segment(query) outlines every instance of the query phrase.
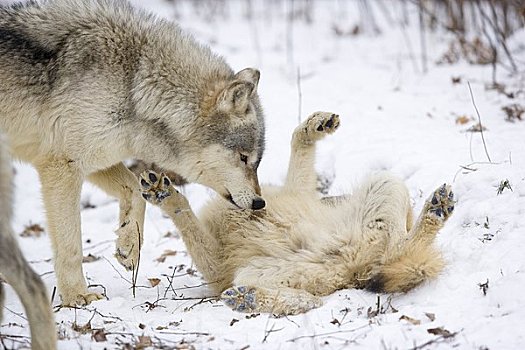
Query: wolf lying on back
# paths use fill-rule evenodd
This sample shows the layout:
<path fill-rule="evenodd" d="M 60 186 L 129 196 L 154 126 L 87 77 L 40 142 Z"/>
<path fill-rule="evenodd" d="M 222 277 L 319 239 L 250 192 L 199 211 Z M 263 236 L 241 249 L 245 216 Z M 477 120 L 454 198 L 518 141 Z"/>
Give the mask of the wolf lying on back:
<path fill-rule="evenodd" d="M 53 315 L 51 310 L 50 303 L 45 287 L 39 275 L 34 272 L 24 258 L 13 235 L 10 223 L 12 211 L 11 185 L 12 171 L 3 137 L 0 132 L 0 274 L 8 281 L 20 298 L 26 311 L 31 331 L 33 350 L 51 350 L 56 349 L 56 333 Z M 0 324 L 2 319 L 4 296 L 4 288 L 0 281 Z"/>
<path fill-rule="evenodd" d="M 261 209 L 266 204 L 261 197 L 256 171 L 264 149 L 264 129 L 263 116 L 256 91 L 260 73 L 254 69 L 245 69 L 235 74 L 223 59 L 197 43 L 174 24 L 134 9 L 126 1 L 92 0 L 51 0 L 0 7 L 0 129 L 7 134 L 13 155 L 34 165 L 40 176 L 49 232 L 54 252 L 57 285 L 64 305 L 85 304 L 100 298 L 98 294 L 88 292 L 82 269 L 82 245 L 80 219 L 80 191 L 85 178 L 120 200 L 120 214 L 116 256 L 120 263 L 130 270 L 137 265 L 142 238 L 145 204 L 136 188 L 136 177 L 120 162 L 127 158 L 139 158 L 176 172 L 190 182 L 197 182 L 210 187 L 240 208 Z"/>
<path fill-rule="evenodd" d="M 316 191 L 316 176 L 314 168 L 315 143 L 326 135 L 335 131 L 339 125 L 339 117 L 334 114 L 319 112 L 309 117 L 293 134 L 291 156 L 285 186 L 262 188 L 267 202 L 266 209 L 261 211 L 237 210 L 227 203 L 215 200 L 204 209 L 200 220 L 195 217 L 185 197 L 172 187 L 167 176 L 144 172 L 140 181 L 144 199 L 159 206 L 171 217 L 178 228 L 196 266 L 217 291 L 223 291 L 222 299 L 235 310 L 250 312 L 272 312 L 278 314 L 296 314 L 321 305 L 320 297 L 344 288 L 364 288 L 378 292 L 406 292 L 427 279 L 437 276 L 443 267 L 443 261 L 439 253 L 432 245 L 434 238 L 454 209 L 454 199 L 449 187 L 445 185 L 437 189 L 426 203 L 417 221 L 413 224 L 410 200 L 406 186 L 398 179 L 386 173 L 372 176 L 351 195 L 321 199 Z"/>
<path fill-rule="evenodd" d="M 204 209 L 200 221 L 193 213 L 185 197 L 172 187 L 167 177 L 150 172 L 143 173 L 140 180 L 143 196 L 151 203 L 159 206 L 176 224 L 195 264 L 205 278 L 221 295 L 226 304 L 238 311 L 255 312 L 271 312 L 275 314 L 297 314 L 321 305 L 320 297 L 345 288 L 364 288 L 377 292 L 406 292 L 427 279 L 437 276 L 444 264 L 440 254 L 432 245 L 434 238 L 454 209 L 453 194 L 448 186 L 444 185 L 437 189 L 426 202 L 418 219 L 414 225 L 408 191 L 401 181 L 388 174 L 372 175 L 351 195 L 321 199 L 316 191 L 316 175 L 314 169 L 315 143 L 326 135 L 335 131 L 339 125 L 339 117 L 333 114 L 317 112 L 295 130 L 292 140 L 292 151 L 285 186 L 263 188 L 263 194 L 268 202 L 264 211 L 238 210 L 222 201 L 215 200 Z"/>

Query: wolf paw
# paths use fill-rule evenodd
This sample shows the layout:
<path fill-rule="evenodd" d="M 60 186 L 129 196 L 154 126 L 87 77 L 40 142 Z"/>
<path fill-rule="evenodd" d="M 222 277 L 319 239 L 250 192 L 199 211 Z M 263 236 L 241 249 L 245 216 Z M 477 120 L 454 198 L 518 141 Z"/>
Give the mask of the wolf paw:
<path fill-rule="evenodd" d="M 86 291 L 85 293 L 70 295 L 66 296 L 62 296 L 62 306 L 69 307 L 81 306 L 85 306 L 91 303 L 91 302 L 106 299 L 101 294 L 95 293 L 90 293 Z"/>
<path fill-rule="evenodd" d="M 429 200 L 427 200 L 427 212 L 435 216 L 444 221 L 447 220 L 454 210 L 455 204 L 456 202 L 452 191 L 450 185 L 444 184 L 437 189 L 436 189 Z"/>
<path fill-rule="evenodd" d="M 303 133 L 302 137 L 304 141 L 316 141 L 324 137 L 325 135 L 333 133 L 338 128 L 340 124 L 340 120 L 338 115 L 333 113 L 325 112 L 316 112 L 309 116 L 307 120 L 302 124 L 299 131 Z"/>
<path fill-rule="evenodd" d="M 257 311 L 257 298 L 256 289 L 244 286 L 234 286 L 223 291 L 221 295 L 221 300 L 229 307 L 236 311 L 243 312 L 252 312 Z"/>
<path fill-rule="evenodd" d="M 138 241 L 143 239 L 139 235 L 136 225 L 128 223 L 121 227 L 116 232 L 118 237 L 117 239 L 115 256 L 118 262 L 129 271 L 133 270 L 138 264 L 139 256 L 140 241 Z"/>
<path fill-rule="evenodd" d="M 172 195 L 176 190 L 171 186 L 171 181 L 165 174 L 161 173 L 160 175 L 152 171 L 144 171 L 140 176 L 140 183 L 142 195 L 143 198 L 150 203 L 156 205 L 161 205 L 164 200 Z"/>

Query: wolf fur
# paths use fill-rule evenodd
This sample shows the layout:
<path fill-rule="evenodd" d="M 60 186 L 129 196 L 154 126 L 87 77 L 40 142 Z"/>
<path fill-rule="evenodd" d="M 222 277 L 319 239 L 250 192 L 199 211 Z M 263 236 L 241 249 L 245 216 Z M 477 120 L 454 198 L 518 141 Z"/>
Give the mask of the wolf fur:
<path fill-rule="evenodd" d="M 12 214 L 11 181 L 13 175 L 8 156 L 6 143 L 0 132 L 0 274 L 8 281 L 20 298 L 25 309 L 31 330 L 32 344 L 32 350 L 51 350 L 56 349 L 56 333 L 54 319 L 45 287 L 39 275 L 34 272 L 24 258 L 13 235 L 10 223 Z M 0 323 L 2 319 L 4 296 L 4 288 L 0 281 Z"/>
<path fill-rule="evenodd" d="M 263 115 L 257 93 L 259 71 L 249 68 L 235 74 L 223 59 L 195 41 L 175 24 L 135 9 L 124 0 L 51 0 L 0 7 L 0 129 L 7 134 L 14 156 L 34 165 L 40 177 L 49 233 L 52 241 L 58 289 L 64 305 L 85 304 L 102 297 L 98 294 L 88 292 L 82 269 L 82 246 L 79 202 L 82 183 L 87 179 L 120 201 L 120 214 L 116 253 L 118 261 L 129 270 L 137 265 L 142 238 L 145 203 L 136 187 L 136 178 L 121 162 L 128 158 L 144 159 L 181 175 L 189 182 L 196 182 L 210 187 L 240 208 L 262 209 L 266 202 L 261 198 L 257 175 L 257 168 L 264 149 L 264 128 Z"/>
<path fill-rule="evenodd" d="M 291 144 L 292 150 L 285 184 L 281 187 L 263 187 L 263 194 L 268 203 L 263 211 L 235 210 L 231 205 L 215 200 L 204 208 L 199 219 L 193 213 L 185 197 L 173 188 L 166 176 L 146 171 L 140 180 L 143 193 L 150 203 L 157 205 L 174 221 L 196 266 L 217 292 L 222 292 L 222 298 L 227 305 L 239 311 L 281 314 L 297 314 L 321 305 L 320 297 L 345 288 L 364 288 L 376 292 L 406 292 L 426 280 L 437 276 L 445 265 L 440 254 L 432 245 L 435 235 L 453 211 L 454 205 L 453 195 L 449 186 L 444 185 L 433 192 L 414 225 L 408 190 L 400 180 L 387 173 L 372 175 L 350 195 L 322 199 L 316 191 L 316 174 L 314 168 L 315 142 L 336 130 L 339 125 L 339 116 L 330 113 L 316 112 L 294 131 Z"/>

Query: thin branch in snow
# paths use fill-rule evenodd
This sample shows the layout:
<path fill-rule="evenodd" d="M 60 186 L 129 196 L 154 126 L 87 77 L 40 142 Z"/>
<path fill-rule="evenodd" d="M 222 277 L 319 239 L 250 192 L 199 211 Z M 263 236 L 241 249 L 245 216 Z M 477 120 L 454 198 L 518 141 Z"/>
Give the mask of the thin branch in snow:
<path fill-rule="evenodd" d="M 141 250 L 140 233 L 140 229 L 138 225 L 138 223 L 136 223 L 137 232 L 138 236 L 138 258 L 135 266 L 133 263 L 132 276 L 132 292 L 134 299 L 136 296 L 136 285 L 138 277 L 139 268 L 140 264 Z"/>
<path fill-rule="evenodd" d="M 315 338 L 325 336 L 329 336 L 337 334 L 341 334 L 354 332 L 365 328 L 369 328 L 370 327 L 369 323 L 364 325 L 353 329 L 346 330 L 342 330 L 330 332 L 308 335 L 301 336 L 287 340 L 287 342 L 294 342 L 301 339 L 310 338 Z"/>
<path fill-rule="evenodd" d="M 488 160 L 491 164 L 492 162 L 488 152 L 487 147 L 484 136 L 483 130 L 483 126 L 481 121 L 481 117 L 479 111 L 475 102 L 473 93 L 471 87 L 470 82 L 467 82 L 472 102 L 475 109 L 477 115 L 480 128 L 480 132 L 484 147 L 485 152 Z"/>
<path fill-rule="evenodd" d="M 302 123 L 301 122 L 302 106 L 302 97 L 301 82 L 301 78 L 300 67 L 298 67 L 297 70 L 297 82 L 298 102 L 298 124 Z"/>
<path fill-rule="evenodd" d="M 132 282 L 128 279 L 123 276 L 109 260 L 104 256 L 103 255 L 103 259 L 107 261 L 118 275 L 125 281 L 129 284 L 132 284 Z"/>

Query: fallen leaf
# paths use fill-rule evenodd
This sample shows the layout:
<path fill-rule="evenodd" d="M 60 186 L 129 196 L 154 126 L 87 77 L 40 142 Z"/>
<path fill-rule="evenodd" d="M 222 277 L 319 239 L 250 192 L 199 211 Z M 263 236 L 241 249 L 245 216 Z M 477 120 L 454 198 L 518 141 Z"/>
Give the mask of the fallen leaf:
<path fill-rule="evenodd" d="M 165 261 L 168 256 L 174 256 L 178 253 L 176 251 L 170 250 L 165 250 L 162 254 L 162 255 L 155 260 L 160 263 L 166 262 Z"/>
<path fill-rule="evenodd" d="M 468 132 L 478 132 L 485 131 L 488 129 L 484 126 L 483 126 L 479 123 L 478 123 L 465 130 Z"/>
<path fill-rule="evenodd" d="M 82 326 L 80 326 L 75 322 L 73 322 L 72 327 L 73 330 L 82 334 L 86 334 L 91 332 L 92 331 L 91 324 L 92 323 L 88 322 Z"/>
<path fill-rule="evenodd" d="M 403 315 L 398 319 L 400 320 L 404 320 L 414 325 L 420 325 L 421 323 L 421 321 L 417 319 L 415 319 L 405 315 Z"/>
<path fill-rule="evenodd" d="M 137 350 L 141 350 L 146 348 L 149 347 L 153 346 L 153 344 L 150 336 L 138 336 L 138 340 L 135 345 Z"/>
<path fill-rule="evenodd" d="M 470 122 L 471 118 L 465 115 L 461 115 L 456 118 L 455 123 L 461 125 L 468 124 L 466 123 Z"/>
<path fill-rule="evenodd" d="M 439 335 L 445 337 L 443 338 L 448 338 L 455 335 L 455 334 L 441 327 L 439 327 L 435 328 L 427 329 L 427 332 L 434 335 Z"/>
<path fill-rule="evenodd" d="M 339 326 L 341 325 L 340 321 L 335 318 L 331 321 L 329 322 L 334 325 L 339 325 Z"/>
<path fill-rule="evenodd" d="M 149 278 L 148 280 L 150 283 L 152 287 L 153 287 L 157 286 L 160 282 L 161 280 L 158 278 Z"/>
<path fill-rule="evenodd" d="M 146 326 L 144 324 L 140 323 L 139 323 L 138 327 L 142 330 L 146 328 Z"/>
<path fill-rule="evenodd" d="M 106 342 L 107 340 L 106 334 L 104 330 L 105 329 L 97 329 L 92 332 L 92 334 L 91 338 L 97 342 Z"/>
<path fill-rule="evenodd" d="M 20 235 L 22 237 L 40 237 L 45 231 L 43 227 L 41 225 L 37 224 L 29 224 L 24 227 L 24 229 Z"/>
<path fill-rule="evenodd" d="M 230 326 L 232 326 L 236 323 L 240 321 L 239 320 L 234 318 L 233 318 L 230 323 Z"/>
<path fill-rule="evenodd" d="M 95 256 L 90 253 L 86 256 L 83 257 L 82 262 L 83 263 L 89 263 L 94 262 L 101 259 L 100 257 Z"/>
<path fill-rule="evenodd" d="M 435 314 L 431 313 L 425 313 L 425 314 L 429 320 L 433 322 L 435 319 Z"/>

